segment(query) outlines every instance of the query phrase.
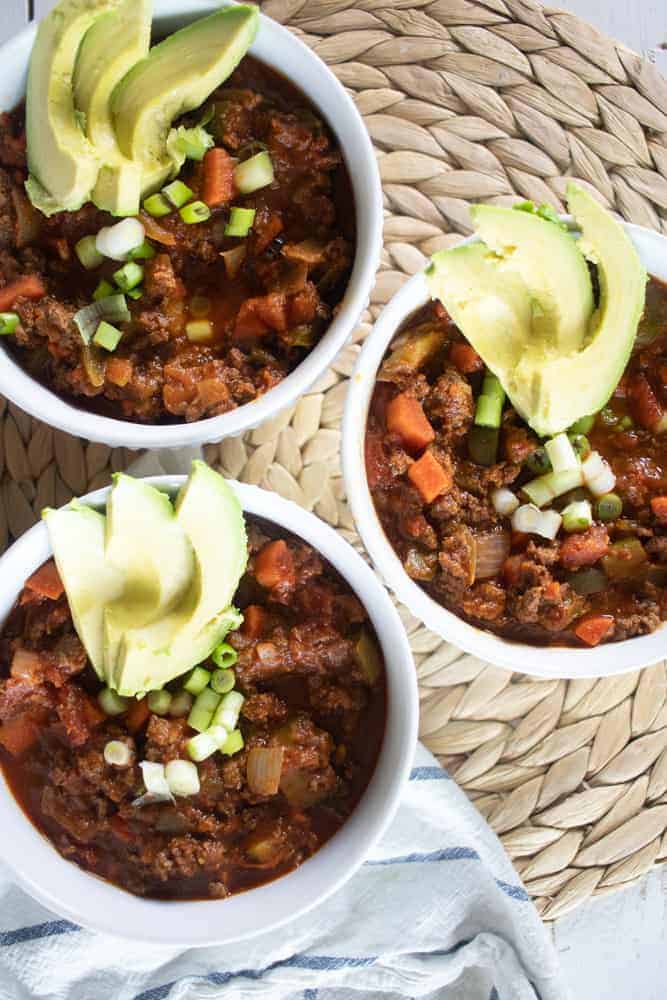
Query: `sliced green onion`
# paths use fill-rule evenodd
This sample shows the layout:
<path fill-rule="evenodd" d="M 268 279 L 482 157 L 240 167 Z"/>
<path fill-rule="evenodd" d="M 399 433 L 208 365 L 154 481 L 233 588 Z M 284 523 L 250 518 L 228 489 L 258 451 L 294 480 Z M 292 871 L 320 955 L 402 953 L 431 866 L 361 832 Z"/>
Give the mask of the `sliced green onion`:
<path fill-rule="evenodd" d="M 235 728 L 229 735 L 226 741 L 220 749 L 223 754 L 231 756 L 244 748 L 244 741 L 241 731 Z"/>
<path fill-rule="evenodd" d="M 88 270 L 92 270 L 97 268 L 104 262 L 104 257 L 98 250 L 96 244 L 97 240 L 96 236 L 89 235 L 83 238 L 77 242 L 74 249 L 79 260 L 83 267 Z"/>
<path fill-rule="evenodd" d="M 212 720 L 212 725 L 220 725 L 229 731 L 233 730 L 237 725 L 240 712 L 245 700 L 243 696 L 237 691 L 231 691 L 223 697 L 213 715 Z"/>
<path fill-rule="evenodd" d="M 143 294 L 143 288 L 140 286 L 136 287 L 136 288 L 128 290 L 126 294 L 129 298 L 136 301 L 142 298 Z"/>
<path fill-rule="evenodd" d="M 236 166 L 234 173 L 234 183 L 237 190 L 242 194 L 249 194 L 273 183 L 275 174 L 269 152 L 261 151 L 254 156 Z"/>
<path fill-rule="evenodd" d="M 130 748 L 127 744 L 119 740 L 113 740 L 106 743 L 103 753 L 105 762 L 110 765 L 122 768 L 128 767 L 132 760 L 133 754 Z"/>
<path fill-rule="evenodd" d="M 185 797 L 199 794 L 200 788 L 200 782 L 196 765 L 190 761 L 177 759 L 169 762 L 165 768 L 165 775 L 170 791 L 174 796 Z"/>
<path fill-rule="evenodd" d="M 148 761 L 141 761 L 139 765 L 142 771 L 143 780 L 147 794 L 163 799 L 171 799 L 171 793 L 166 778 L 164 764 Z"/>
<path fill-rule="evenodd" d="M 215 739 L 208 732 L 201 732 L 196 736 L 192 737 L 186 744 L 188 754 L 193 761 L 200 762 L 208 758 L 218 751 L 219 747 Z"/>
<path fill-rule="evenodd" d="M 256 214 L 256 210 L 238 207 L 232 207 L 229 221 L 225 228 L 224 235 L 231 237 L 238 237 L 242 238 L 248 235 L 253 224 Z"/>
<path fill-rule="evenodd" d="M 592 525 L 592 511 L 590 502 L 586 500 L 571 502 L 561 513 L 563 521 L 563 527 L 566 532 L 571 533 L 585 531 Z"/>
<path fill-rule="evenodd" d="M 484 377 L 481 394 L 478 398 L 475 415 L 475 425 L 497 430 L 500 426 L 503 406 L 505 399 L 505 393 L 499 380 L 493 373 L 487 371 Z"/>
<path fill-rule="evenodd" d="M 609 522 L 617 520 L 621 515 L 623 511 L 623 503 L 620 497 L 614 493 L 609 493 L 599 498 L 596 505 L 596 512 L 598 519 L 604 522 Z"/>
<path fill-rule="evenodd" d="M 486 467 L 490 467 L 496 462 L 498 447 L 499 431 L 491 428 L 474 426 L 470 431 L 467 439 L 468 451 L 472 460 L 479 465 Z"/>
<path fill-rule="evenodd" d="M 220 703 L 220 696 L 209 688 L 205 688 L 197 697 L 188 718 L 188 724 L 194 729 L 201 733 L 208 729 L 211 724 L 214 715 Z"/>
<path fill-rule="evenodd" d="M 211 681 L 211 688 L 217 693 L 223 695 L 233 690 L 235 683 L 235 675 L 233 670 L 229 669 L 218 669 L 213 674 Z"/>
<path fill-rule="evenodd" d="M 612 492 L 616 483 L 616 478 L 611 468 L 598 452 L 593 451 L 582 464 L 584 482 L 588 488 L 597 498 Z"/>
<path fill-rule="evenodd" d="M 139 218 L 129 217 L 111 226 L 105 227 L 99 231 L 96 237 L 96 245 L 98 252 L 104 256 L 117 261 L 125 261 L 130 251 L 141 245 L 145 238 L 145 229 Z"/>
<path fill-rule="evenodd" d="M 212 660 L 218 667 L 227 669 L 231 667 L 237 662 L 238 656 L 237 652 L 229 643 L 223 642 L 217 646 L 211 655 Z"/>
<path fill-rule="evenodd" d="M 117 290 L 110 282 L 103 278 L 99 283 L 93 295 L 93 300 L 97 302 L 114 295 L 117 294 Z"/>
<path fill-rule="evenodd" d="M 124 292 L 128 292 L 136 287 L 143 281 L 144 275 L 144 271 L 143 267 L 135 262 L 130 261 L 113 274 L 114 280 L 119 288 Z"/>
<path fill-rule="evenodd" d="M 492 503 L 496 512 L 502 516 L 509 516 L 517 509 L 520 504 L 519 500 L 513 492 L 506 488 L 498 488 L 493 491 L 491 495 Z"/>
<path fill-rule="evenodd" d="M 93 343 L 102 348 L 110 352 L 115 350 L 122 337 L 122 331 L 105 321 L 101 321 L 93 338 Z"/>
<path fill-rule="evenodd" d="M 567 581 L 576 593 L 585 596 L 602 592 L 607 589 L 608 581 L 606 574 L 598 568 L 590 567 L 570 575 L 567 579 Z"/>
<path fill-rule="evenodd" d="M 20 320 L 18 314 L 11 312 L 2 312 L 0 315 L 0 335 L 13 334 L 18 327 Z"/>
<path fill-rule="evenodd" d="M 190 302 L 189 309 L 191 316 L 197 319 L 204 318 L 210 314 L 212 302 L 207 296 L 194 295 Z"/>
<path fill-rule="evenodd" d="M 128 709 L 129 699 L 121 697 L 114 691 L 107 687 L 102 690 L 98 695 L 98 701 L 100 706 L 107 716 L 116 716 L 124 713 Z"/>
<path fill-rule="evenodd" d="M 176 208 L 181 208 L 194 198 L 194 191 L 180 180 L 175 180 L 164 188 L 161 193 Z"/>
<path fill-rule="evenodd" d="M 197 696 L 208 686 L 211 679 L 211 673 L 200 665 L 191 670 L 183 685 L 185 691 L 193 695 Z"/>
<path fill-rule="evenodd" d="M 540 446 L 531 453 L 526 460 L 525 464 L 528 470 L 538 476 L 543 475 L 552 471 L 551 461 L 545 447 Z"/>
<path fill-rule="evenodd" d="M 73 320 L 78 329 L 85 344 L 89 344 L 96 332 L 100 323 L 106 321 L 112 324 L 129 321 L 131 317 L 124 295 L 118 293 L 101 299 L 94 303 L 81 309 L 74 315 Z"/>
<path fill-rule="evenodd" d="M 512 516 L 512 526 L 515 531 L 528 534 L 537 534 L 550 540 L 554 540 L 561 526 L 562 518 L 555 510 L 542 511 L 532 504 L 520 506 Z"/>
<path fill-rule="evenodd" d="M 128 253 L 128 261 L 148 260 L 152 259 L 156 256 L 156 252 L 153 246 L 148 241 L 144 240 L 144 242 L 139 246 L 135 248 Z"/>
<path fill-rule="evenodd" d="M 217 725 L 211 725 L 206 731 L 206 735 L 210 736 L 216 743 L 218 749 L 222 749 L 228 737 L 229 733 L 223 726 Z"/>
<path fill-rule="evenodd" d="M 579 460 L 583 461 L 591 452 L 591 446 L 587 437 L 582 434 L 575 434 L 570 437 L 572 447 Z"/>
<path fill-rule="evenodd" d="M 537 507 L 543 507 L 559 496 L 582 485 L 583 481 L 582 469 L 579 465 L 575 468 L 561 473 L 551 472 L 524 485 L 521 489 Z"/>
<path fill-rule="evenodd" d="M 545 443 L 545 448 L 553 469 L 554 473 L 566 472 L 576 468 L 579 463 L 571 442 L 566 433 L 561 433 Z"/>
<path fill-rule="evenodd" d="M 171 129 L 167 145 L 170 152 L 173 152 L 177 162 L 183 159 L 189 159 L 197 161 L 203 160 L 205 154 L 214 144 L 214 138 L 201 126 L 207 123 L 203 121 L 200 125 L 190 128 L 181 126 L 177 129 Z"/>
<path fill-rule="evenodd" d="M 186 691 L 178 691 L 172 698 L 168 713 L 172 718 L 181 718 L 187 716 L 190 712 L 192 708 L 194 699 L 192 695 Z"/>
<path fill-rule="evenodd" d="M 211 210 L 203 201 L 196 201 L 182 207 L 179 213 L 183 221 L 187 224 L 195 224 L 207 221 L 211 216 Z"/>
<path fill-rule="evenodd" d="M 194 343 L 205 343 L 213 339 L 214 333 L 213 324 L 208 320 L 194 320 L 186 324 L 185 332 L 188 339 Z"/>
<path fill-rule="evenodd" d="M 149 710 L 155 714 L 162 716 L 168 714 L 172 699 L 171 693 L 167 690 L 156 690 L 149 692 L 147 700 Z"/>
<path fill-rule="evenodd" d="M 592 430 L 596 419 L 596 415 L 583 416 L 573 423 L 568 430 L 569 435 L 575 435 L 579 434 L 586 435 Z"/>
<path fill-rule="evenodd" d="M 149 215 L 155 218 L 159 218 L 168 215 L 173 211 L 173 207 L 162 194 L 157 193 L 147 198 L 143 203 L 143 208 Z"/>

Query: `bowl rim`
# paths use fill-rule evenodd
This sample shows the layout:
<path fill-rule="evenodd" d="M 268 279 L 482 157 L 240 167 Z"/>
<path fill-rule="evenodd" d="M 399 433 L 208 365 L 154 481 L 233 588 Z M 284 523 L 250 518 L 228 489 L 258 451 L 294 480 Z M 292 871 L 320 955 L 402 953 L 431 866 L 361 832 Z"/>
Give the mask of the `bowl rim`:
<path fill-rule="evenodd" d="M 411 650 L 398 613 L 382 584 L 363 558 L 330 526 L 292 502 L 254 486 L 228 481 L 247 513 L 271 521 L 313 545 L 345 579 L 362 601 L 376 630 L 385 658 L 387 677 L 387 715 L 384 740 L 372 779 L 352 814 L 328 842 L 298 868 L 268 884 L 222 900 L 202 900 L 168 903 L 136 897 L 65 860 L 27 817 L 13 795 L 0 768 L 0 826 L 3 832 L 0 854 L 25 890 L 42 904 L 83 927 L 120 937 L 157 945 L 188 948 L 230 943 L 259 935 L 301 916 L 333 894 L 357 871 L 394 818 L 411 769 L 417 740 L 418 692 Z M 36 524 L 0 558 L 0 616 L 3 622 L 26 579 L 51 553 L 46 524 Z M 186 480 L 186 476 L 153 476 L 144 481 L 173 494 Z M 82 497 L 82 502 L 97 506 L 104 502 L 110 486 Z M 258 926 L 258 914 L 265 916 Z"/>
<path fill-rule="evenodd" d="M 53 427 L 79 437 L 116 447 L 160 449 L 210 443 L 251 430 L 292 404 L 315 383 L 346 344 L 369 301 L 382 250 L 383 201 L 379 171 L 371 140 L 355 103 L 332 71 L 314 51 L 279 23 L 260 12 L 260 30 L 249 52 L 296 84 L 317 108 L 317 100 L 297 78 L 305 75 L 313 82 L 312 89 L 321 88 L 328 104 L 335 105 L 335 114 L 322 112 L 337 139 L 350 175 L 357 225 L 357 244 L 353 268 L 345 294 L 329 327 L 317 345 L 290 374 L 263 395 L 227 413 L 190 423 L 166 424 L 140 424 L 97 414 L 73 404 L 33 378 L 3 347 L 0 351 L 0 392 L 31 415 Z M 37 27 L 34 23 L 0 47 L 0 57 L 5 67 L 5 80 L 24 76 Z M 221 7 L 215 0 L 199 0 L 188 7 L 182 0 L 155 0 L 154 21 L 188 22 Z"/>
<path fill-rule="evenodd" d="M 581 678 L 609 676 L 652 665 L 667 656 L 667 623 L 663 623 L 654 633 L 589 649 L 570 647 L 542 647 L 505 639 L 471 625 L 439 604 L 408 576 L 385 534 L 375 509 L 367 481 L 364 457 L 364 441 L 369 405 L 379 366 L 391 341 L 402 324 L 430 299 L 423 271 L 412 276 L 384 307 L 364 343 L 350 380 L 342 424 L 342 466 L 347 495 L 358 532 L 375 566 L 385 583 L 408 609 L 430 629 L 465 652 L 496 666 L 543 678 Z M 667 280 L 667 237 L 631 223 L 623 223 L 649 273 Z M 469 236 L 458 245 L 476 242 L 477 236 Z"/>

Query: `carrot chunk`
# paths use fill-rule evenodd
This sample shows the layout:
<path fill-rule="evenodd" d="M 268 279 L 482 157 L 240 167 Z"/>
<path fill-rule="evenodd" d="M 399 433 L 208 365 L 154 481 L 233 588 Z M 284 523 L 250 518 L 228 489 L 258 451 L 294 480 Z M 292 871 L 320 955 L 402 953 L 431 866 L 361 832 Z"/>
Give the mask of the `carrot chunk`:
<path fill-rule="evenodd" d="M 255 559 L 255 576 L 259 584 L 267 589 L 272 589 L 282 582 L 294 576 L 294 562 L 293 557 L 284 540 L 280 539 L 269 543 L 262 548 Z"/>
<path fill-rule="evenodd" d="M 3 723 L 0 727 L 0 743 L 10 753 L 14 756 L 20 756 L 36 743 L 39 737 L 40 727 L 30 714 L 23 714 Z"/>
<path fill-rule="evenodd" d="M 421 457 L 408 468 L 408 477 L 427 504 L 431 503 L 435 498 L 451 489 L 453 481 L 451 473 L 444 469 L 430 451 L 426 451 Z"/>
<path fill-rule="evenodd" d="M 615 625 L 615 618 L 611 615 L 602 614 L 598 615 L 592 615 L 582 619 L 577 624 L 574 630 L 576 636 L 588 646 L 595 646 L 613 633 Z"/>
<path fill-rule="evenodd" d="M 433 428 L 426 417 L 419 401 L 405 393 L 400 393 L 389 402 L 386 408 L 386 425 L 389 432 L 397 435 L 408 450 L 416 452 L 421 451 L 435 439 L 435 433 Z"/>
<path fill-rule="evenodd" d="M 128 710 L 125 717 L 128 730 L 132 733 L 136 733 L 143 728 L 149 718 L 150 712 L 148 705 L 147 698 L 144 698 L 139 701 L 134 701 Z"/>
<path fill-rule="evenodd" d="M 258 605 L 250 605 L 243 610 L 244 620 L 242 628 L 243 634 L 251 638 L 255 639 L 260 637 L 263 631 L 265 620 L 265 613 L 263 608 Z"/>
<path fill-rule="evenodd" d="M 203 177 L 202 200 L 211 208 L 217 207 L 228 204 L 232 199 L 234 191 L 234 162 L 231 156 L 224 149 L 216 147 L 207 151 L 203 163 Z"/>
<path fill-rule="evenodd" d="M 35 594 L 41 598 L 47 598 L 51 600 L 58 600 L 62 595 L 65 590 L 54 561 L 52 560 L 45 564 L 32 575 L 25 584 L 25 589 Z"/>
<path fill-rule="evenodd" d="M 463 374 L 471 374 L 475 372 L 480 371 L 484 368 L 484 362 L 476 351 L 468 344 L 462 341 L 458 341 L 453 343 L 450 349 L 450 359 L 453 365 Z"/>
<path fill-rule="evenodd" d="M 659 496 L 651 499 L 650 504 L 653 513 L 657 520 L 662 524 L 667 524 L 667 496 Z"/>
<path fill-rule="evenodd" d="M 31 299 L 41 299 L 46 293 L 46 287 L 40 278 L 35 275 L 25 275 L 11 282 L 0 289 L 0 312 L 8 310 L 12 308 L 18 298 L 23 297 Z"/>

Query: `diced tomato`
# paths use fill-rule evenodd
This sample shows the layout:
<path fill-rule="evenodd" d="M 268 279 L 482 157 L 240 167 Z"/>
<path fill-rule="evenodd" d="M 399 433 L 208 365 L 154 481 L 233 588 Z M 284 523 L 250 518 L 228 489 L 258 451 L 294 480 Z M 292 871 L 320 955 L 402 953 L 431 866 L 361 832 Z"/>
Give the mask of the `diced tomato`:
<path fill-rule="evenodd" d="M 410 466 L 407 473 L 410 480 L 417 489 L 426 503 L 430 503 L 438 497 L 452 488 L 453 478 L 451 472 L 445 469 L 430 451 L 426 451 L 419 459 Z"/>
<path fill-rule="evenodd" d="M 294 562 L 293 557 L 284 540 L 278 539 L 265 545 L 256 556 L 255 563 L 255 576 L 259 584 L 266 589 L 272 589 L 282 582 L 291 579 L 294 574 Z"/>
<path fill-rule="evenodd" d="M 637 422 L 645 428 L 652 429 L 659 423 L 664 411 L 645 375 L 639 373 L 632 377 L 628 386 L 628 396 L 632 413 Z"/>
<path fill-rule="evenodd" d="M 24 588 L 42 598 L 46 598 L 52 600 L 58 600 L 64 592 L 64 588 L 54 561 L 50 560 L 34 573 L 27 581 Z"/>
<path fill-rule="evenodd" d="M 35 275 L 25 275 L 9 283 L 0 289 L 0 312 L 10 310 L 14 305 L 17 299 L 21 297 L 36 300 L 42 298 L 46 293 L 46 287 L 40 278 Z"/>
<path fill-rule="evenodd" d="M 224 149 L 218 147 L 208 150 L 203 160 L 203 178 L 202 199 L 209 207 L 213 208 L 228 204 L 232 199 L 234 192 L 234 182 L 233 178 L 235 166 L 233 159 Z"/>
<path fill-rule="evenodd" d="M 254 299 L 256 313 L 265 324 L 272 329 L 278 332 L 285 332 L 288 328 L 288 324 L 286 304 L 286 297 L 283 293 L 274 292 L 258 298 Z"/>
<path fill-rule="evenodd" d="M 607 529 L 601 525 L 594 525 L 583 533 L 569 535 L 563 542 L 560 549 L 560 562 L 567 570 L 573 570 L 585 566 L 591 566 L 608 553 L 610 545 Z"/>
<path fill-rule="evenodd" d="M 0 727 L 0 742 L 8 752 L 15 756 L 20 756 L 36 743 L 39 738 L 40 726 L 33 715 L 26 713 L 3 723 Z"/>
<path fill-rule="evenodd" d="M 264 336 L 269 332 L 269 326 L 258 315 L 255 304 L 257 299 L 247 299 L 242 304 L 236 319 L 235 328 L 235 336 L 242 340 L 249 338 L 255 338 Z"/>
<path fill-rule="evenodd" d="M 258 605 L 249 605 L 243 610 L 244 620 L 242 628 L 243 634 L 254 639 L 259 638 L 262 634 L 264 627 L 266 616 L 264 609 Z"/>
<path fill-rule="evenodd" d="M 386 411 L 386 425 L 389 432 L 395 434 L 400 438 L 403 445 L 410 451 L 420 452 L 435 439 L 435 432 L 425 415 L 420 402 L 415 398 L 404 393 L 400 393 L 387 404 Z"/>
<path fill-rule="evenodd" d="M 662 524 L 667 524 L 667 496 L 659 496 L 651 499 L 650 504 L 653 513 L 657 520 Z"/>
<path fill-rule="evenodd" d="M 613 633 L 615 626 L 615 618 L 611 615 L 602 614 L 588 616 L 580 620 L 574 628 L 575 635 L 588 646 L 595 646 Z"/>
<path fill-rule="evenodd" d="M 484 368 L 484 362 L 476 351 L 468 344 L 463 341 L 458 341 L 453 343 L 450 349 L 450 359 L 453 365 L 463 374 L 471 374 L 480 371 Z"/>
<path fill-rule="evenodd" d="M 145 725 L 150 715 L 147 698 L 144 698 L 139 701 L 136 700 L 132 703 L 125 716 L 127 728 L 130 732 L 134 734 L 140 731 Z"/>

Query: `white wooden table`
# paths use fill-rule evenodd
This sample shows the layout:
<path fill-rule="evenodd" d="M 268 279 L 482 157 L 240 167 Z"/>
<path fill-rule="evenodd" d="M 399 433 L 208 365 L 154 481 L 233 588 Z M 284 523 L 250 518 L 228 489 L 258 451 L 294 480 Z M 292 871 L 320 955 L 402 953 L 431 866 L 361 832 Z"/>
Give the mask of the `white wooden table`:
<path fill-rule="evenodd" d="M 665 1000 L 667 993 L 667 870 L 667 866 L 656 870 L 638 884 L 627 890 L 588 904 L 558 922 L 552 932 L 574 1000 L 627 1000 L 632 997 L 648 1000 Z M 667 75 L 667 0 L 560 0 L 556 5 L 566 7 L 632 48 L 643 53 Z M 26 25 L 32 8 L 36 17 L 44 16 L 55 0 L 0 0 L 0 43 Z"/>

